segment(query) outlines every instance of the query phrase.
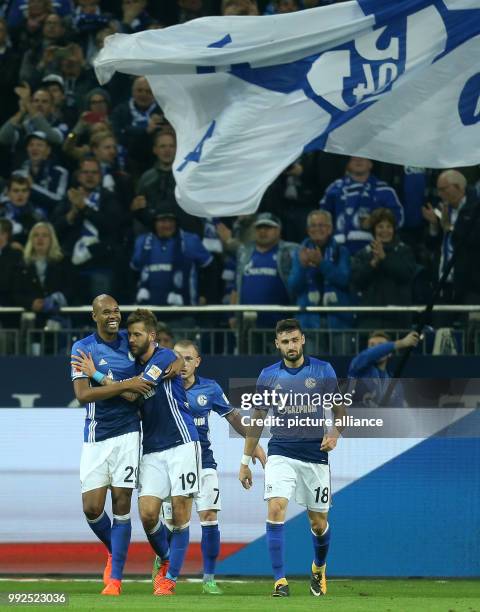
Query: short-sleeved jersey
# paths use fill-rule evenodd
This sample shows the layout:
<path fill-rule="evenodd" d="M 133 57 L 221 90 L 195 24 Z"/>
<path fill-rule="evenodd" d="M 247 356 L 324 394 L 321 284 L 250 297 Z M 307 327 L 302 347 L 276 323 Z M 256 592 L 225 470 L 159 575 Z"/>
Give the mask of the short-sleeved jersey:
<path fill-rule="evenodd" d="M 140 430 L 140 423 L 138 407 L 134 404 L 118 396 L 111 399 L 91 402 L 86 405 L 86 417 L 84 431 L 84 442 L 97 442 Z M 72 348 L 72 354 L 79 355 L 79 350 L 91 355 L 97 370 L 116 382 L 135 376 L 135 360 L 129 349 L 127 334 L 126 330 L 121 330 L 116 340 L 110 343 L 103 341 L 97 333 L 92 334 L 74 344 Z M 76 368 L 72 366 L 71 374 L 72 380 L 88 377 Z M 90 380 L 90 386 L 99 386 L 95 381 Z"/>
<path fill-rule="evenodd" d="M 280 405 L 273 406 L 273 416 L 278 418 L 282 421 L 283 425 L 271 427 L 271 437 L 268 447 L 268 455 L 280 455 L 307 462 L 328 464 L 328 453 L 320 450 L 321 441 L 324 435 L 324 429 L 322 425 L 310 427 L 292 425 L 287 427 L 288 419 L 302 418 L 309 417 L 315 423 L 325 418 L 323 406 L 316 400 L 326 393 L 334 394 L 339 392 L 336 374 L 330 363 L 311 357 L 306 356 L 303 365 L 298 368 L 287 368 L 283 361 L 274 364 L 262 370 L 257 381 L 257 392 L 271 391 L 275 390 L 278 394 L 290 399 L 290 393 L 297 394 L 297 400 L 292 403 L 286 403 L 285 408 Z M 305 395 L 303 399 L 299 394 L 308 394 L 309 398 Z M 263 408 L 268 410 L 271 406 Z"/>
<path fill-rule="evenodd" d="M 193 385 L 185 390 L 192 415 L 197 429 L 202 450 L 202 468 L 215 468 L 217 467 L 211 447 L 211 443 L 209 431 L 209 416 L 211 411 L 216 412 L 219 416 L 224 417 L 233 411 L 233 409 L 219 384 L 214 380 L 201 377 L 196 377 Z"/>
<path fill-rule="evenodd" d="M 146 397 L 142 408 L 143 454 L 158 452 L 180 445 L 199 440 L 199 436 L 192 417 L 182 379 L 178 376 L 168 380 L 162 378 L 163 371 L 177 358 L 172 350 L 157 347 L 153 355 L 146 364 L 137 363 L 137 373 L 143 372 L 142 377 L 146 380 L 152 382 L 155 386 Z"/>

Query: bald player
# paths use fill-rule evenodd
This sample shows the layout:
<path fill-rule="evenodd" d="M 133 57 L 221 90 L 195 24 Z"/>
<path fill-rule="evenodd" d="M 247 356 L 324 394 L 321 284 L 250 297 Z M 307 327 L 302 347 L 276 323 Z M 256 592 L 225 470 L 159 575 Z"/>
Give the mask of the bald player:
<path fill-rule="evenodd" d="M 92 317 L 97 327 L 96 332 L 75 343 L 72 348 L 72 369 L 71 373 L 76 399 L 86 407 L 86 414 L 80 470 L 83 509 L 88 525 L 108 550 L 107 564 L 104 573 L 104 584 L 103 595 L 120 595 L 123 572 L 131 536 L 130 512 L 132 491 L 136 486 L 140 448 L 140 419 L 138 407 L 134 401 L 138 394 L 147 394 L 152 385 L 135 374 L 135 359 L 129 350 L 127 331 L 119 329 L 121 318 L 119 306 L 115 299 L 108 295 L 101 295 L 94 298 Z M 111 492 L 113 519 L 112 523 L 104 508 L 108 487 Z M 82 367 L 82 360 L 91 359 L 96 367 L 91 379 Z M 172 371 L 177 371 L 172 363 Z"/>

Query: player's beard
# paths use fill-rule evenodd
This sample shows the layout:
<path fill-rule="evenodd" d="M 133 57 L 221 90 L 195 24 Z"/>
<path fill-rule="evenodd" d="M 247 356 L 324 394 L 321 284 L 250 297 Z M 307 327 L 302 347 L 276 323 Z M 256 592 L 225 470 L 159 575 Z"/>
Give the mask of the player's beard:
<path fill-rule="evenodd" d="M 151 343 L 149 339 L 147 339 L 144 343 L 135 347 L 131 347 L 131 351 L 135 357 L 139 357 L 140 358 L 148 352 Z"/>
<path fill-rule="evenodd" d="M 282 355 L 285 361 L 288 362 L 293 363 L 298 361 L 303 355 L 303 348 L 300 348 L 297 352 L 297 350 L 288 351 L 284 353 Z"/>

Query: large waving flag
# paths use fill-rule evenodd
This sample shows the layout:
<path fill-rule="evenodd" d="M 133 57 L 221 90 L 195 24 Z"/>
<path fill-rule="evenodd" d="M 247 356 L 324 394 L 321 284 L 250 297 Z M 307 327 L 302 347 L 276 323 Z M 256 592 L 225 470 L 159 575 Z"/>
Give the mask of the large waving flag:
<path fill-rule="evenodd" d="M 215 17 L 200 19 L 163 30 L 153 30 L 130 35 L 118 34 L 108 38 L 94 65 L 101 83 L 108 81 L 115 71 L 146 76 L 157 99 L 177 133 L 178 147 L 174 168 L 179 203 L 187 211 L 200 216 L 254 213 L 267 186 L 304 151 L 321 148 L 327 151 L 368 157 L 394 163 L 431 167 L 472 165 L 480 162 L 480 0 L 358 0 L 290 14 L 267 17 Z"/>

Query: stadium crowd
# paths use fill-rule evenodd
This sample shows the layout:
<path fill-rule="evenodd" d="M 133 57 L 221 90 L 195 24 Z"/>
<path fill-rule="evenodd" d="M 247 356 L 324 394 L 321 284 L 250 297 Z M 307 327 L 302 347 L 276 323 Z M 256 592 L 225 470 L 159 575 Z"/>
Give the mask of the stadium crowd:
<path fill-rule="evenodd" d="M 100 292 L 115 295 L 119 302 L 176 306 L 198 304 L 403 305 L 424 303 L 454 252 L 457 259 L 440 298 L 445 304 L 480 304 L 480 239 L 480 167 L 445 171 L 375 162 L 357 157 L 348 158 L 319 151 L 303 155 L 268 188 L 257 215 L 234 218 L 201 218 L 189 216 L 177 204 L 172 166 L 176 150 L 175 134 L 155 100 L 146 79 L 117 74 L 103 89 L 97 82 L 91 65 L 106 37 L 116 32 L 131 33 L 163 27 L 211 14 L 244 15 L 284 13 L 329 3 L 321 0 L 222 0 L 164 0 L 160 2 L 96 0 L 8 0 L 0 3 L 0 62 L 3 84 L 0 124 L 0 306 L 21 306 L 35 313 L 38 327 L 59 315 L 62 306 L 88 304 Z M 301 316 L 304 328 L 406 327 L 409 316 L 354 318 L 350 315 L 331 315 L 324 321 L 315 313 Z M 257 326 L 273 326 L 281 315 L 261 314 Z"/>

